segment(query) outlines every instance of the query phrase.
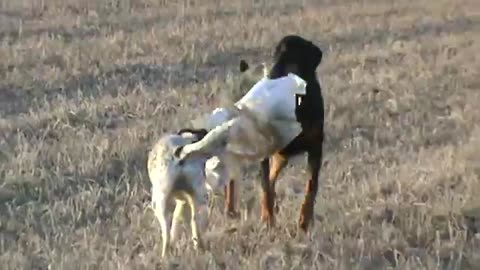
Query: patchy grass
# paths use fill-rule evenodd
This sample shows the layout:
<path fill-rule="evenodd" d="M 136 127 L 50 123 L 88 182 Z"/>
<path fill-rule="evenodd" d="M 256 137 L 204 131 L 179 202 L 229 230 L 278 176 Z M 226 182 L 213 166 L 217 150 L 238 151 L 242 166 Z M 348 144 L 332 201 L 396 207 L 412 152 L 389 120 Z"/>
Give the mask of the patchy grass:
<path fill-rule="evenodd" d="M 384 269 L 478 269 L 480 265 L 480 95 L 480 5 L 474 0 L 439 1 L 413 0 L 232 1 L 86 0 L 5 1 L 0 1 L 0 187 L 0 263 L 2 269 Z M 277 228 L 269 234 L 259 222 L 258 184 L 258 170 L 249 171 L 244 180 L 239 208 L 246 209 L 241 221 L 228 220 L 217 207 L 212 215 L 209 252 L 196 254 L 185 237 L 179 241 L 177 254 L 163 263 L 159 258 L 161 246 L 159 226 L 149 209 L 149 183 L 146 173 L 146 152 L 162 132 L 184 127 L 185 123 L 218 105 L 218 91 L 228 91 L 228 74 L 237 74 L 240 58 L 256 64 L 269 60 L 274 45 L 284 34 L 296 33 L 313 40 L 325 50 L 324 60 L 318 72 L 326 102 L 325 160 L 321 174 L 321 187 L 316 204 L 316 221 L 309 235 L 297 235 L 296 222 L 303 194 L 305 161 L 292 162 L 279 181 L 280 209 Z"/>

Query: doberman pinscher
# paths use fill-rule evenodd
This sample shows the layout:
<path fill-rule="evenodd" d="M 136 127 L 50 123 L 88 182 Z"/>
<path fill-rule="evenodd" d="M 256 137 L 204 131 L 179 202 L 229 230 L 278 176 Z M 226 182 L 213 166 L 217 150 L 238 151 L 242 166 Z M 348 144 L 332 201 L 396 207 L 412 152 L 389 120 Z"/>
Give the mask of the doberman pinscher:
<path fill-rule="evenodd" d="M 269 72 L 269 78 L 273 79 L 285 76 L 289 73 L 293 73 L 305 80 L 307 84 L 305 96 L 301 98 L 301 104 L 297 103 L 296 114 L 297 121 L 301 124 L 302 132 L 284 148 L 270 156 L 271 164 L 268 157 L 261 162 L 262 178 L 262 209 L 261 216 L 263 221 L 270 225 L 274 225 L 275 184 L 281 171 L 287 164 L 290 157 L 306 152 L 308 156 L 308 177 L 305 189 L 305 197 L 300 211 L 299 226 L 302 230 L 306 231 L 313 217 L 315 199 L 318 189 L 319 176 L 322 160 L 324 129 L 324 104 L 320 85 L 316 76 L 316 70 L 322 59 L 323 54 L 320 48 L 308 40 L 296 35 L 289 35 L 283 37 L 275 48 L 273 57 L 274 63 Z"/>

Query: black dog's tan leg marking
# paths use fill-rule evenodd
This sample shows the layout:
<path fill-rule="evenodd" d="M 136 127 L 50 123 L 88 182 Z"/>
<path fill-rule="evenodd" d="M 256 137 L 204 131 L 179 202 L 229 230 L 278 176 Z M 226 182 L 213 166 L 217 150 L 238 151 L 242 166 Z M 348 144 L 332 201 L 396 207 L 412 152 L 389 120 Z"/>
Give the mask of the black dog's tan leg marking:
<path fill-rule="evenodd" d="M 274 215 L 275 185 L 279 175 L 283 168 L 287 165 L 288 161 L 288 157 L 295 155 L 304 151 L 305 143 L 305 139 L 304 134 L 301 134 L 297 137 L 283 149 L 279 152 L 273 155 L 272 156 L 272 163 L 269 167 L 269 159 L 262 161 L 262 216 L 262 221 L 266 222 L 270 225 L 273 225 L 274 221 Z"/>
<path fill-rule="evenodd" d="M 271 158 L 271 161 L 269 173 L 269 181 L 270 187 L 271 201 L 272 199 L 271 205 L 275 208 L 275 212 L 278 212 L 279 208 L 278 209 L 278 205 L 279 204 L 275 205 L 276 195 L 275 186 L 280 173 L 285 168 L 288 163 L 288 157 L 279 153 L 275 153 Z"/>
<path fill-rule="evenodd" d="M 279 208 L 275 208 L 275 185 L 279 175 L 288 162 L 288 158 L 286 156 L 279 153 L 275 153 L 275 154 L 271 156 L 271 163 L 272 164 L 268 165 L 268 159 L 266 166 L 268 166 L 267 171 L 264 171 L 264 175 L 268 175 L 268 179 L 265 184 L 262 182 L 262 188 L 265 187 L 267 188 L 263 190 L 262 199 L 262 211 L 261 215 L 263 221 L 267 223 L 270 227 L 274 225 L 275 221 L 274 216 L 274 207 L 276 211 Z M 265 177 L 261 179 L 264 181 Z"/>

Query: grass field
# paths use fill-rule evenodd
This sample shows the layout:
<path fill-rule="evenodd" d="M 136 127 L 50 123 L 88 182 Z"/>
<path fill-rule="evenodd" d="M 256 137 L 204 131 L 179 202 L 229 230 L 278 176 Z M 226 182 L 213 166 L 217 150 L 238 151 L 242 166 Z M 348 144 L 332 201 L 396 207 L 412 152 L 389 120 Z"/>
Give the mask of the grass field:
<path fill-rule="evenodd" d="M 154 0 L 0 0 L 0 269 L 389 269 L 480 269 L 480 2 L 473 0 L 336 0 L 269 1 L 263 0 L 192 0 L 176 1 Z M 247 172 L 238 205 L 243 214 L 240 220 L 227 219 L 222 212 L 222 197 L 214 210 L 208 235 L 210 250 L 200 254 L 192 249 L 189 237 L 184 236 L 177 244 L 178 250 L 165 262 L 160 260 L 161 245 L 160 226 L 150 210 L 150 186 L 146 171 L 146 152 L 163 132 L 185 127 L 187 121 L 214 108 L 218 91 L 228 91 L 227 76 L 237 74 L 240 58 L 255 64 L 270 60 L 273 46 L 283 35 L 295 33 L 312 40 L 324 50 L 324 58 L 318 72 L 326 105 L 326 127 L 325 152 L 314 224 L 308 236 L 297 232 L 296 226 L 306 175 L 304 157 L 296 158 L 280 177 L 278 188 L 280 207 L 275 230 L 268 232 L 260 222 L 259 177 L 257 170 Z"/>

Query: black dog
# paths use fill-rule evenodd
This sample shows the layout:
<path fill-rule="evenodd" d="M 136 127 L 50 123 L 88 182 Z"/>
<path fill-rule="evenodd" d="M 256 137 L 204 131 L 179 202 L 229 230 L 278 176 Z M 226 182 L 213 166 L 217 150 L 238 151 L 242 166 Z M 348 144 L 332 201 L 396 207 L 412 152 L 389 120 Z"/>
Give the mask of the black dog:
<path fill-rule="evenodd" d="M 275 48 L 273 58 L 274 64 L 269 73 L 269 78 L 273 79 L 285 76 L 289 73 L 293 73 L 305 80 L 307 84 L 306 89 L 306 94 L 296 109 L 296 117 L 302 128 L 302 132 L 291 142 L 287 146 L 271 156 L 271 165 L 268 158 L 261 161 L 262 179 L 262 218 L 269 226 L 274 224 L 275 183 L 281 170 L 286 166 L 290 157 L 307 151 L 308 157 L 308 168 L 309 178 L 306 184 L 304 201 L 300 210 L 299 227 L 306 232 L 313 216 L 315 198 L 318 190 L 318 181 L 322 158 L 324 131 L 324 104 L 320 85 L 316 76 L 316 70 L 322 59 L 323 54 L 320 48 L 311 42 L 299 36 L 291 35 L 282 38 Z"/>
<path fill-rule="evenodd" d="M 275 48 L 273 58 L 274 64 L 269 73 L 269 79 L 275 79 L 293 73 L 305 80 L 307 84 L 306 89 L 306 94 L 296 109 L 296 117 L 302 128 L 302 132 L 285 147 L 271 156 L 271 165 L 268 157 L 261 162 L 262 174 L 262 219 L 270 226 L 274 224 L 275 183 L 281 170 L 286 166 L 290 157 L 306 152 L 308 156 L 308 168 L 309 178 L 306 184 L 304 201 L 300 210 L 299 227 L 306 232 L 313 216 L 314 203 L 318 188 L 319 174 L 322 160 L 324 131 L 324 104 L 320 86 L 316 76 L 316 70 L 321 62 L 323 54 L 320 48 L 311 42 L 299 36 L 291 35 L 282 38 Z M 205 133 L 206 130 L 185 129 L 180 131 L 194 132 Z M 233 181 L 230 181 L 226 194 L 233 192 Z M 233 210 L 233 205 L 228 207 Z M 232 191 L 227 192 L 230 188 Z"/>

